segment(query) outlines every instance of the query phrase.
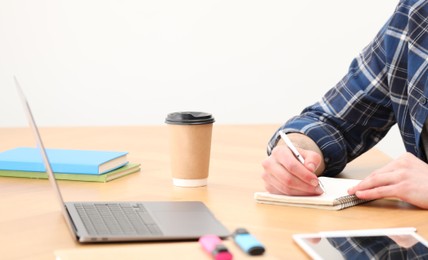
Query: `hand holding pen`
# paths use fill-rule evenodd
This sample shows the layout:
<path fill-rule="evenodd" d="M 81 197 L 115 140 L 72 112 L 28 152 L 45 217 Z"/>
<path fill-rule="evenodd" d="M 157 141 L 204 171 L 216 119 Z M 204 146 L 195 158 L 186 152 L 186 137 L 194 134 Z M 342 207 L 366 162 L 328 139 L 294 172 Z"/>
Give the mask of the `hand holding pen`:
<path fill-rule="evenodd" d="M 293 134 L 293 140 L 297 140 L 299 144 L 303 145 L 306 149 L 299 148 L 299 150 L 295 147 L 286 134 L 279 132 L 279 134 L 286 145 L 277 145 L 272 151 L 271 155 L 266 159 L 262 163 L 264 170 L 262 177 L 265 183 L 265 187 L 270 193 L 292 195 L 297 196 L 318 195 L 324 192 L 316 175 L 316 170 L 322 171 L 324 167 L 322 154 L 317 145 L 308 136 L 301 134 Z"/>
<path fill-rule="evenodd" d="M 305 162 L 303 157 L 298 151 L 286 134 L 282 132 L 279 132 L 279 133 L 281 137 L 284 141 L 287 146 L 292 152 L 297 159 L 304 165 L 305 165 Z M 320 187 L 323 192 L 325 191 L 324 187 L 321 181 L 319 180 L 318 179 L 318 183 Z"/>

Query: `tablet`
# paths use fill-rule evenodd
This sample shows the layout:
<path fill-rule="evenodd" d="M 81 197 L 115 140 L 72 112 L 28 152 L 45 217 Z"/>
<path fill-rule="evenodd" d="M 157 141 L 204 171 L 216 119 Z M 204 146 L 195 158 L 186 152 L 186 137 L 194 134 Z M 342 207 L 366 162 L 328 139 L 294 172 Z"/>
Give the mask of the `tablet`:
<path fill-rule="evenodd" d="M 415 228 L 410 227 L 408 228 L 395 228 L 381 229 L 359 230 L 354 230 L 323 232 L 308 234 L 297 234 L 293 235 L 294 241 L 313 259 L 410 259 L 428 259 L 428 242 L 423 238 L 417 234 Z"/>

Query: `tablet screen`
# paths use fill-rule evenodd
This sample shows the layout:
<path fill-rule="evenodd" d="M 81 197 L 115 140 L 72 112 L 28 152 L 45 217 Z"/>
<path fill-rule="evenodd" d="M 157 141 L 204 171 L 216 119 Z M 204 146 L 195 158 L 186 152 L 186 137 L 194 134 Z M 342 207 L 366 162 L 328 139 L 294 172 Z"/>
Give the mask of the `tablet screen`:
<path fill-rule="evenodd" d="M 382 230 L 357 231 L 323 232 L 312 234 L 301 234 L 293 236 L 294 240 L 314 259 L 357 259 L 361 260 L 368 259 L 428 259 L 428 251 L 427 242 L 420 236 L 410 229 L 406 230 L 400 229 L 393 233 L 394 229 L 380 229 Z"/>

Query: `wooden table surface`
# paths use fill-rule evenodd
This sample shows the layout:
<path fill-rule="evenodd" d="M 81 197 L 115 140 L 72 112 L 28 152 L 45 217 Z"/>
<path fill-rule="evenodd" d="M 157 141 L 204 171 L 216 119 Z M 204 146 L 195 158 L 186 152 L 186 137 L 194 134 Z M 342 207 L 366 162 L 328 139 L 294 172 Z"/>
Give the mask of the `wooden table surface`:
<path fill-rule="evenodd" d="M 278 125 L 214 125 L 209 182 L 206 187 L 194 188 L 173 187 L 169 165 L 168 142 L 165 126 L 80 127 L 41 128 L 40 132 L 47 148 L 91 149 L 129 151 L 129 161 L 141 163 L 141 172 L 106 183 L 91 183 L 67 181 L 59 181 L 60 188 L 66 201 L 90 200 L 94 201 L 153 200 L 199 200 L 204 202 L 224 225 L 232 231 L 239 227 L 245 227 L 263 243 L 267 250 L 265 255 L 258 258 L 275 259 L 306 259 L 307 255 L 302 251 L 292 239 L 292 235 L 298 233 L 310 233 L 328 230 L 359 229 L 415 226 L 421 236 L 428 238 L 428 211 L 418 209 L 406 203 L 394 200 L 380 200 L 339 211 L 332 211 L 257 204 L 253 198 L 253 193 L 264 189 L 260 175 L 262 171 L 261 162 L 266 156 L 266 143 Z M 52 189 L 47 180 L 38 180 L 11 178 L 0 178 L 0 203 L 3 207 L 0 216 L 0 242 L 2 259 L 53 259 L 55 255 L 63 259 L 145 259 L 152 257 L 159 259 L 211 259 L 201 249 L 197 242 L 159 243 L 140 243 L 81 245 L 74 241 L 67 228 Z M 373 149 L 355 161 L 349 164 L 342 175 L 348 177 L 360 178 L 376 168 L 388 162 L 390 158 L 377 150 Z M 34 138 L 28 128 L 0 128 L 0 151 L 20 146 L 35 146 Z M 229 238 L 225 243 L 237 259 L 247 258 Z"/>

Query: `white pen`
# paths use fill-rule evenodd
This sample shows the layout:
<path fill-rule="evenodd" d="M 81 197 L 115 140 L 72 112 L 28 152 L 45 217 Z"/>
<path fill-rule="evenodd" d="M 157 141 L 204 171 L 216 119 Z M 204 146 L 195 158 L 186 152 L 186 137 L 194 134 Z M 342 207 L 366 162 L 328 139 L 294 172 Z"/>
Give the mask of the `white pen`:
<path fill-rule="evenodd" d="M 286 144 L 287 146 L 292 152 L 297 159 L 303 164 L 305 163 L 304 159 L 293 144 L 286 134 L 280 131 L 279 133 L 281 137 Z"/>
<path fill-rule="evenodd" d="M 297 159 L 303 164 L 305 163 L 304 159 L 300 153 L 298 151 L 286 134 L 281 131 L 279 131 L 279 134 L 287 146 L 292 152 Z M 324 192 L 325 190 L 323 184 L 318 180 L 319 185 L 323 191 Z"/>

